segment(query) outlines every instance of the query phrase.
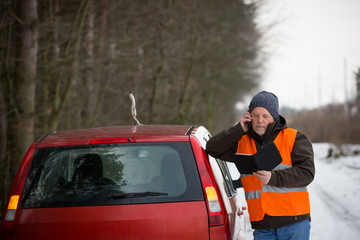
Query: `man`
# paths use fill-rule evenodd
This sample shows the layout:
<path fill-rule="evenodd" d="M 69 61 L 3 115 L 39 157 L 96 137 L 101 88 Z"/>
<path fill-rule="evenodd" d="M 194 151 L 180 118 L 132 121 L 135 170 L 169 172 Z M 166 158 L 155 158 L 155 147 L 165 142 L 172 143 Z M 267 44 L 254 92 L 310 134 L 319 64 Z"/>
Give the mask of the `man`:
<path fill-rule="evenodd" d="M 241 174 L 241 179 L 245 193 L 252 227 L 254 231 L 254 239 L 309 239 L 310 231 L 310 207 L 309 196 L 306 187 L 314 179 L 315 171 L 312 145 L 304 134 L 296 130 L 287 127 L 286 120 L 278 112 L 279 106 L 278 99 L 273 93 L 262 91 L 254 96 L 249 105 L 248 112 L 244 113 L 238 124 L 212 137 L 207 143 L 206 150 L 211 156 L 228 161 L 234 161 L 232 156 L 236 153 L 253 154 L 269 143 L 274 142 L 278 149 L 283 161 L 271 171 L 260 170 L 251 174 Z"/>

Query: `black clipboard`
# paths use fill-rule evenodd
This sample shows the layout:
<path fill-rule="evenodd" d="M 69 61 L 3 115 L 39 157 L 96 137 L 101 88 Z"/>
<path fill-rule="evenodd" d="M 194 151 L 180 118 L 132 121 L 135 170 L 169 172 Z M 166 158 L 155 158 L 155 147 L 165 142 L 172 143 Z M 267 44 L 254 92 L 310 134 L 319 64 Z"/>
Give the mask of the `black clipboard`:
<path fill-rule="evenodd" d="M 255 155 L 241 154 L 238 153 L 233 155 L 233 160 L 238 170 L 242 174 L 251 174 L 259 170 L 265 170 L 270 171 L 282 162 L 282 158 L 279 151 L 276 146 L 273 142 L 271 142 L 258 151 Z"/>

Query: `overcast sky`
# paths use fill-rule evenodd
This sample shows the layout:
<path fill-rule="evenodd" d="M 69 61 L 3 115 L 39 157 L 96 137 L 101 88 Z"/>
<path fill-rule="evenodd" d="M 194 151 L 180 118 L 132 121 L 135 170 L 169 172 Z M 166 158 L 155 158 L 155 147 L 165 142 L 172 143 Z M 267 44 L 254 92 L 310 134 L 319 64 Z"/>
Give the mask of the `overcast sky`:
<path fill-rule="evenodd" d="M 266 51 L 272 55 L 266 65 L 266 69 L 260 90 L 264 89 L 273 92 L 280 98 L 280 107 L 287 106 L 299 109 L 304 108 L 312 108 L 331 103 L 344 102 L 346 97 L 350 99 L 355 97 L 355 82 L 354 73 L 360 65 L 360 0 L 267 0 L 259 12 L 258 22 L 262 27 L 272 23 L 276 23 L 274 28 L 266 35 Z"/>

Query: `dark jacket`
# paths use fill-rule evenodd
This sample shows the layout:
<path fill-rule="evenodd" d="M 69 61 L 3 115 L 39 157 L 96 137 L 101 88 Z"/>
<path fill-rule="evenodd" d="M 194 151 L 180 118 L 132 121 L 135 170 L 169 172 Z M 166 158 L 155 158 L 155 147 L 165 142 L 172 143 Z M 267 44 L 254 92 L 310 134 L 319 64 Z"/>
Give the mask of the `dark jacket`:
<path fill-rule="evenodd" d="M 293 149 L 291 154 L 291 158 L 293 167 L 287 169 L 276 171 L 272 170 L 271 178 L 268 185 L 279 187 L 286 187 L 290 188 L 295 187 L 304 187 L 311 183 L 314 178 L 315 172 L 313 148 L 311 143 L 304 134 L 297 130 L 297 133 Z M 268 129 L 262 138 L 251 129 L 247 132 L 244 131 L 240 123 L 212 137 L 207 143 L 206 150 L 211 156 L 227 161 L 233 161 L 231 156 L 237 152 L 237 148 L 238 142 L 244 134 L 248 134 L 255 140 L 258 151 L 263 146 L 274 141 L 278 134 L 282 129 L 287 128 L 286 119 L 279 115 L 279 119 L 273 123 L 269 124 Z M 310 214 L 306 214 L 299 216 L 271 216 L 265 215 L 263 220 L 251 223 L 253 229 L 274 229 L 301 221 L 306 219 L 310 219 Z"/>

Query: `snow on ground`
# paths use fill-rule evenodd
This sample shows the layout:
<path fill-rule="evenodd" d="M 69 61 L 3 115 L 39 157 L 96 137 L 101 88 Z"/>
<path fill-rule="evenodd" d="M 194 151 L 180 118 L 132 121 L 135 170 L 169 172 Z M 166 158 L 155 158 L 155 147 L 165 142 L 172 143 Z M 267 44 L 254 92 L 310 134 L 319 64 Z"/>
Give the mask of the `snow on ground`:
<path fill-rule="evenodd" d="M 360 156 L 359 153 L 360 149 L 360 145 L 344 145 L 341 151 L 349 156 L 334 156 L 338 151 L 335 146 L 327 143 L 314 143 L 315 163 L 316 173 L 314 181 L 307 187 L 310 195 L 312 224 L 311 225 L 311 240 L 348 240 L 359 239 L 360 231 Z M 253 239 L 251 226 L 246 212 L 247 223 L 246 226 L 246 240 Z M 243 196 L 243 190 L 239 188 L 240 201 L 245 203 Z M 328 152 L 330 148 L 334 149 L 332 156 L 327 158 Z"/>
<path fill-rule="evenodd" d="M 343 148 L 351 156 L 342 156 L 338 158 L 333 157 L 327 158 L 329 148 L 334 146 L 324 143 L 322 144 L 314 144 L 315 162 L 316 174 L 315 179 L 308 189 L 309 189 L 312 213 L 312 223 L 311 240 L 324 239 L 350 239 L 359 239 L 360 231 L 360 155 L 353 155 L 354 150 L 359 150 L 360 146 L 348 145 Z"/>

